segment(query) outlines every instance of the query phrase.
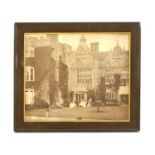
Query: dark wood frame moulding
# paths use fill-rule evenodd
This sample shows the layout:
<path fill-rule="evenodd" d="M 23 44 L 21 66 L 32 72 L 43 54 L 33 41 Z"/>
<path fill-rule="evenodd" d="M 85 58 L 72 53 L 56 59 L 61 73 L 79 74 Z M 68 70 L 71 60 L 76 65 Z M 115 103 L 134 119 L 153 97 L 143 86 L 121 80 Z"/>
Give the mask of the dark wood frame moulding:
<path fill-rule="evenodd" d="M 92 132 L 113 131 L 122 132 L 131 131 L 140 131 L 140 22 L 130 22 L 120 23 L 122 22 L 116 23 L 95 23 L 91 22 L 89 23 L 15 23 L 14 30 L 14 128 L 15 132 Z M 35 32 L 131 32 L 131 65 L 130 63 L 131 71 L 130 96 L 130 122 L 24 122 L 24 63 L 24 33 L 32 33 Z"/>

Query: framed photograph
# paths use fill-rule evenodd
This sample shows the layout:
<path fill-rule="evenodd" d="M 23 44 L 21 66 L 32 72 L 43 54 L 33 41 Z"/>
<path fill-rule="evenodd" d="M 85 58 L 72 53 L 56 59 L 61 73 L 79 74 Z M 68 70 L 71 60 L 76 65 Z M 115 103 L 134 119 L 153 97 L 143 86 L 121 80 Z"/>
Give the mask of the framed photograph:
<path fill-rule="evenodd" d="M 91 132 L 106 131 L 139 131 L 140 127 L 140 23 L 136 22 L 132 23 L 15 23 L 15 38 L 14 61 L 14 130 L 17 132 Z"/>

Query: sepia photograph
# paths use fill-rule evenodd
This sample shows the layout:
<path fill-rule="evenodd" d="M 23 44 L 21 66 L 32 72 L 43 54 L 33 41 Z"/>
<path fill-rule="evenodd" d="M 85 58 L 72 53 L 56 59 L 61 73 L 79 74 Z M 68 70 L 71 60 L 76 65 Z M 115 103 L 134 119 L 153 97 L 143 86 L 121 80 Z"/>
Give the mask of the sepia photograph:
<path fill-rule="evenodd" d="M 14 82 L 14 130 L 17 132 L 87 132 L 114 131 L 139 131 L 140 127 L 140 23 L 136 22 L 123 23 L 107 23 L 79 22 L 71 23 L 15 23 Z"/>
<path fill-rule="evenodd" d="M 131 32 L 56 32 L 54 33 L 24 33 L 24 109 L 24 122 L 130 122 L 130 74 Z"/>

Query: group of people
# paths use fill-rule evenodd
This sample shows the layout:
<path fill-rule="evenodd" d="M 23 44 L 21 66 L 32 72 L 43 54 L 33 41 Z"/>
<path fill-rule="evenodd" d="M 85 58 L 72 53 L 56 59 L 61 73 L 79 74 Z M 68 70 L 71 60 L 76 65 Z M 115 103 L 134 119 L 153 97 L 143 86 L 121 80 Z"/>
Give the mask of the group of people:
<path fill-rule="evenodd" d="M 83 100 L 78 102 L 77 100 L 72 100 L 72 101 L 69 105 L 70 108 L 79 107 L 91 107 L 92 105 L 92 98 L 87 99 L 89 100 Z"/>

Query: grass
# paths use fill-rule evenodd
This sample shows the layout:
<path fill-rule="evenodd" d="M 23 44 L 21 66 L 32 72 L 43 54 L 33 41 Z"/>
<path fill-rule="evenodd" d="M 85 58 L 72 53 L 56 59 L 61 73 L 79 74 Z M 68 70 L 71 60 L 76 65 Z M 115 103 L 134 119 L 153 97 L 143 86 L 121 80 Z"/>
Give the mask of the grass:
<path fill-rule="evenodd" d="M 79 120 L 84 119 L 89 119 L 106 120 L 128 120 L 128 106 L 106 106 L 104 107 L 100 107 L 100 110 L 101 111 L 97 112 L 97 107 L 91 107 L 81 108 L 83 107 L 67 108 L 67 107 L 59 109 L 49 109 L 51 110 L 45 109 L 31 110 L 27 110 L 26 112 L 26 116 L 32 116 L 45 117 L 49 116 L 48 117 L 68 118 L 74 118 Z"/>

